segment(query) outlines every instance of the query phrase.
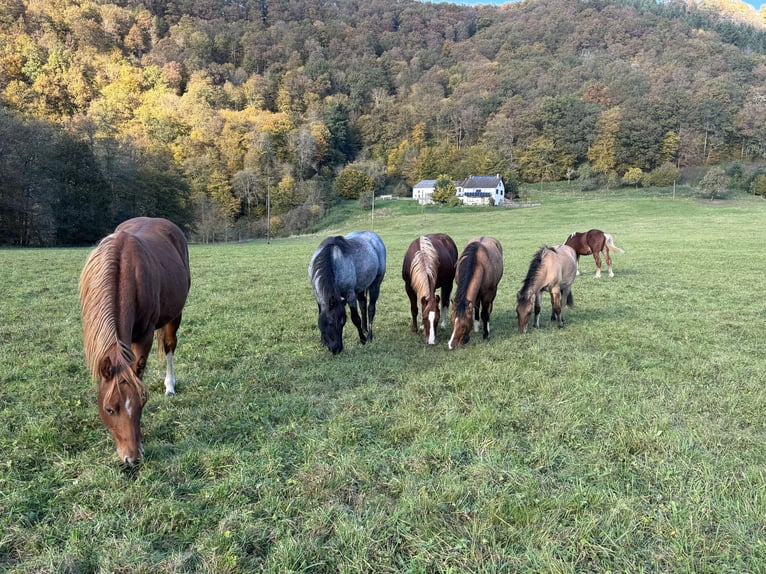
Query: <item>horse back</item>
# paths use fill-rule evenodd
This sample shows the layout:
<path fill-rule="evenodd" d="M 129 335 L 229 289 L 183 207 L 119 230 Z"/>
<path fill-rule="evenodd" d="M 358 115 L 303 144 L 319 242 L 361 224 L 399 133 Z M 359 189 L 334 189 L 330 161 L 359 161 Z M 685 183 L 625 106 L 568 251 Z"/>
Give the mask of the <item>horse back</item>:
<path fill-rule="evenodd" d="M 121 299 L 132 298 L 136 301 L 136 321 L 143 319 L 151 330 L 161 327 L 179 316 L 185 304 L 190 285 L 188 246 L 182 231 L 173 223 L 165 219 L 140 217 L 129 220 L 118 226 L 113 234 L 119 245 L 119 260 L 120 274 L 119 287 Z"/>
<path fill-rule="evenodd" d="M 372 231 L 354 231 L 345 236 L 345 240 L 349 246 L 344 255 L 350 259 L 352 265 L 342 269 L 336 269 L 336 275 L 339 280 L 339 285 L 342 289 L 359 291 L 369 289 L 373 284 L 382 282 L 386 269 L 386 249 L 380 237 Z"/>
<path fill-rule="evenodd" d="M 552 248 L 556 255 L 558 274 L 558 282 L 563 284 L 570 285 L 573 283 L 576 276 L 577 266 L 577 256 L 575 250 L 570 246 L 566 244 L 561 244 Z"/>

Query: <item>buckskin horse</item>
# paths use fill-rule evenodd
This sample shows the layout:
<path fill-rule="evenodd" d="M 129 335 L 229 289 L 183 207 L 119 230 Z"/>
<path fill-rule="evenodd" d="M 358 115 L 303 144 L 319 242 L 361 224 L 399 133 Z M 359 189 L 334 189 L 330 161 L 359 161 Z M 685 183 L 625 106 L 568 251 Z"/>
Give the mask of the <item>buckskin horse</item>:
<path fill-rule="evenodd" d="M 318 325 L 321 335 L 321 342 L 335 355 L 343 350 L 342 332 L 346 321 L 345 305 L 348 305 L 353 323 L 356 327 L 362 344 L 373 339 L 372 327 L 379 295 L 386 268 L 386 249 L 380 237 L 372 231 L 354 231 L 345 236 L 329 237 L 322 241 L 310 260 L 308 271 L 319 309 Z"/>
<path fill-rule="evenodd" d="M 569 235 L 564 244 L 575 250 L 577 261 L 577 275 L 580 275 L 579 266 L 579 259 L 581 255 L 593 254 L 597 269 L 594 277 L 598 278 L 601 277 L 601 260 L 600 253 L 604 254 L 607 264 L 609 278 L 614 276 L 610 254 L 610 250 L 620 253 L 625 253 L 622 249 L 618 248 L 614 243 L 612 235 L 597 229 L 592 229 L 586 232 L 575 232 Z"/>
<path fill-rule="evenodd" d="M 498 285 L 503 275 L 503 255 L 501 243 L 493 237 L 479 237 L 469 241 L 459 257 L 456 269 L 456 278 L 457 290 L 452 312 L 452 334 L 447 345 L 450 350 L 468 342 L 471 327 L 478 333 L 480 318 L 483 324 L 483 338 L 487 338 L 490 333 L 489 321 Z"/>
<path fill-rule="evenodd" d="M 418 333 L 418 301 L 421 305 L 424 336 L 429 345 L 434 345 L 436 341 L 436 326 L 441 321 L 440 327 L 445 328 L 448 314 L 449 300 L 452 290 L 458 253 L 453 239 L 448 234 L 436 233 L 422 236 L 416 239 L 410 244 L 403 261 L 402 275 L 409 300 L 412 320 L 411 331 Z M 437 289 L 441 289 L 441 297 L 435 293 Z"/>
<path fill-rule="evenodd" d="M 571 308 L 574 304 L 571 288 L 576 276 L 576 256 L 574 250 L 565 244 L 554 247 L 543 246 L 534 255 L 530 263 L 529 269 L 521 288 L 517 293 L 517 305 L 516 309 L 519 333 L 526 333 L 530 317 L 534 306 L 534 326 L 539 328 L 539 317 L 541 310 L 542 291 L 549 291 L 551 298 L 552 310 L 551 321 L 558 320 L 558 327 L 563 327 L 565 322 L 562 304 L 562 299 Z"/>
<path fill-rule="evenodd" d="M 99 243 L 89 256 L 81 273 L 79 285 L 85 355 L 88 369 L 98 382 L 98 409 L 101 420 L 111 433 L 121 462 L 131 467 L 144 456 L 140 420 L 147 397 L 143 377 L 153 338 L 157 338 L 159 351 L 165 355 L 166 363 L 165 387 L 167 395 L 175 393 L 175 377 L 173 359 L 177 343 L 177 334 L 190 285 L 190 274 L 187 242 L 183 233 L 176 225 L 165 219 L 140 217 L 125 221 Z"/>

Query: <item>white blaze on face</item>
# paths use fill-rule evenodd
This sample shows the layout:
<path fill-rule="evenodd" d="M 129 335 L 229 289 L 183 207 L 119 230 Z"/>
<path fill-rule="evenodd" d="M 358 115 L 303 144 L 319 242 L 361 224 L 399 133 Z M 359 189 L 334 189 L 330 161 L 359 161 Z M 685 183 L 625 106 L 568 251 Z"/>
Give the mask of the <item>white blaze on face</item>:
<path fill-rule="evenodd" d="M 130 398 L 127 398 L 124 406 L 125 410 L 129 416 L 130 417 L 132 418 L 133 414 L 131 401 Z"/>
<path fill-rule="evenodd" d="M 173 360 L 173 352 L 166 353 L 166 365 L 165 388 L 166 389 L 165 394 L 168 395 L 175 394 L 175 390 L 174 388 L 176 380 L 175 378 Z"/>
<path fill-rule="evenodd" d="M 430 326 L 430 330 L 428 340 L 429 345 L 435 345 L 435 331 L 436 327 L 435 322 L 435 311 L 430 311 L 428 317 L 428 321 Z"/>

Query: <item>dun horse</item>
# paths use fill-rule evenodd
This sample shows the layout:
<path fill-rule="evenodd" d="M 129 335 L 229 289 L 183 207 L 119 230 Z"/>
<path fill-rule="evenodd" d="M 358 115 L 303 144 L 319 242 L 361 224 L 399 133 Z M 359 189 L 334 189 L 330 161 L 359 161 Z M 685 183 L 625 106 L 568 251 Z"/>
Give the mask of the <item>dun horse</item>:
<path fill-rule="evenodd" d="M 541 291 L 548 291 L 551 297 L 552 311 L 551 321 L 558 320 L 558 327 L 563 327 L 565 322 L 562 304 L 562 300 L 571 308 L 574 304 L 571 288 L 576 276 L 576 256 L 574 250 L 565 244 L 554 247 L 543 246 L 535 254 L 532 259 L 525 279 L 517 295 L 517 305 L 516 309 L 519 333 L 525 333 L 534 307 L 534 326 L 539 328 L 539 317 L 541 310 Z"/>
<path fill-rule="evenodd" d="M 483 323 L 483 338 L 487 338 L 490 333 L 489 321 L 498 286 L 503 274 L 503 257 L 502 246 L 496 239 L 489 237 L 481 237 L 470 240 L 461 254 L 457 264 L 456 275 L 457 290 L 452 312 L 452 334 L 448 344 L 450 350 L 468 342 L 471 327 L 478 333 L 480 317 Z"/>
<path fill-rule="evenodd" d="M 595 228 L 585 232 L 575 232 L 569 235 L 565 243 L 575 251 L 577 259 L 577 275 L 580 275 L 579 266 L 579 259 L 581 255 L 593 254 L 597 269 L 594 277 L 598 278 L 601 277 L 601 260 L 600 253 L 604 254 L 607 264 L 609 278 L 614 276 L 610 254 L 610 250 L 620 253 L 624 253 L 624 251 L 616 246 L 611 235 Z"/>
<path fill-rule="evenodd" d="M 402 272 L 406 292 L 409 298 L 412 321 L 411 330 L 417 334 L 418 328 L 418 300 L 422 308 L 423 331 L 427 344 L 434 345 L 436 340 L 436 325 L 441 321 L 441 328 L 446 327 L 446 322 L 458 255 L 457 248 L 451 237 L 447 234 L 437 233 L 419 237 L 411 243 L 404 257 Z M 436 289 L 441 289 L 441 298 L 436 293 Z"/>
<path fill-rule="evenodd" d="M 112 234 L 104 238 L 90 255 L 82 271 L 79 284 L 85 354 L 89 370 L 98 381 L 98 407 L 100 418 L 113 436 L 120 460 L 127 465 L 134 465 L 143 455 L 140 419 L 147 397 L 143 377 L 154 335 L 166 360 L 165 394 L 175 393 L 175 378 L 173 360 L 182 313 L 190 286 L 190 276 L 187 244 L 184 235 L 176 225 L 167 220 L 141 217 L 129 220 L 118 226 Z"/>
<path fill-rule="evenodd" d="M 345 305 L 349 307 L 352 320 L 358 331 L 361 344 L 373 339 L 372 327 L 381 285 L 386 269 L 386 252 L 384 244 L 378 235 L 370 231 L 356 231 L 344 236 L 330 237 L 324 240 L 312 256 L 308 269 L 309 277 L 312 283 L 319 310 L 318 324 L 322 343 L 335 355 L 343 350 L 342 332 L 346 321 Z"/>

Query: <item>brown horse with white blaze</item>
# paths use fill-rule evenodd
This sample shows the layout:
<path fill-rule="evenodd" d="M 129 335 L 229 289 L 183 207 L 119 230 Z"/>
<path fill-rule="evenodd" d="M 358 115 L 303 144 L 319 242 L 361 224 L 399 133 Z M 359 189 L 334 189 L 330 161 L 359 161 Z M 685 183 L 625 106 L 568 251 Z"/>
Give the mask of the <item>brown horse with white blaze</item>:
<path fill-rule="evenodd" d="M 580 275 L 579 266 L 579 259 L 581 255 L 593 255 L 597 268 L 595 276 L 597 278 L 601 277 L 601 259 L 600 254 L 603 253 L 607 263 L 609 277 L 614 277 L 610 254 L 610 250 L 619 253 L 624 253 L 624 251 L 615 245 L 612 235 L 597 229 L 592 229 L 586 232 L 575 232 L 569 235 L 564 244 L 575 250 L 577 261 L 577 275 Z"/>
<path fill-rule="evenodd" d="M 112 234 L 103 239 L 89 256 L 80 276 L 79 289 L 82 313 L 83 337 L 87 366 L 98 383 L 98 407 L 100 418 L 112 434 L 121 462 L 131 466 L 139 461 L 143 453 L 140 419 L 147 397 L 143 377 L 147 359 L 156 335 L 160 352 L 166 357 L 165 394 L 175 393 L 175 378 L 173 360 L 182 313 L 190 287 L 190 274 L 187 242 L 183 233 L 176 225 L 164 219 L 139 217 L 127 221 L 118 226 Z"/>
<path fill-rule="evenodd" d="M 534 326 L 539 328 L 539 317 L 541 310 L 542 291 L 549 291 L 551 298 L 552 310 L 551 321 L 557 320 L 560 328 L 564 326 L 564 316 L 562 304 L 562 300 L 570 307 L 574 306 L 571 287 L 576 277 L 576 256 L 574 250 L 565 244 L 553 247 L 543 246 L 535 254 L 532 259 L 526 276 L 521 288 L 517 293 L 517 305 L 516 309 L 519 333 L 526 333 L 531 315 L 534 307 Z"/>
<path fill-rule="evenodd" d="M 440 327 L 445 328 L 448 314 L 449 300 L 452 290 L 458 253 L 454 240 L 448 235 L 443 233 L 436 233 L 422 236 L 412 241 L 404 257 L 402 271 L 402 275 L 409 300 L 412 320 L 411 331 L 418 333 L 418 300 L 421 305 L 424 336 L 428 344 L 433 345 L 436 341 L 436 326 L 441 322 Z M 437 289 L 441 289 L 441 297 L 436 294 Z"/>
<path fill-rule="evenodd" d="M 487 338 L 490 333 L 489 321 L 498 285 L 503 275 L 503 253 L 501 244 L 497 239 L 490 237 L 471 238 L 458 259 L 456 271 L 457 290 L 452 313 L 452 334 L 448 344 L 450 350 L 468 342 L 471 328 L 478 333 L 480 318 L 483 323 L 483 338 Z"/>

